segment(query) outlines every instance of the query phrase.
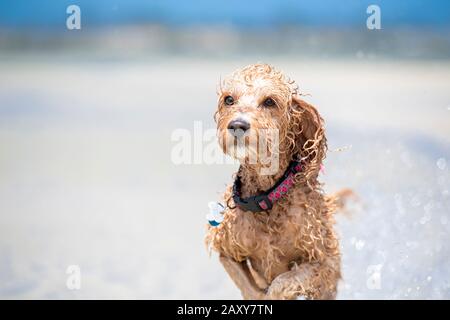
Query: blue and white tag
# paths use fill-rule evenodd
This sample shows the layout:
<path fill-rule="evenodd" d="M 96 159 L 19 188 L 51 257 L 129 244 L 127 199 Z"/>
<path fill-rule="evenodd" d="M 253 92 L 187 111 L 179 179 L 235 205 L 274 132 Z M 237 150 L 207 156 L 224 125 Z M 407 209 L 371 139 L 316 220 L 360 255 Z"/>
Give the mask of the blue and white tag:
<path fill-rule="evenodd" d="M 216 227 L 223 221 L 223 213 L 225 208 L 224 207 L 221 203 L 217 202 L 209 202 L 208 205 L 209 209 L 209 213 L 205 216 L 211 226 Z"/>

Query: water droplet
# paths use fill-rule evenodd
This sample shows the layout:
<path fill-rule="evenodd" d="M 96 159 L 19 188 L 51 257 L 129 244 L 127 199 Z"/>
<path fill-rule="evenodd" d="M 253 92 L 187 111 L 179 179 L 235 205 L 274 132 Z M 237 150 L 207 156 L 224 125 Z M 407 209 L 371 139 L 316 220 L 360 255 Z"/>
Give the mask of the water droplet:
<path fill-rule="evenodd" d="M 356 249 L 358 250 L 362 250 L 365 244 L 366 243 L 362 240 L 358 240 L 355 244 Z"/>
<path fill-rule="evenodd" d="M 447 164 L 446 163 L 446 159 L 444 158 L 439 158 L 436 163 L 437 167 L 442 170 L 445 170 Z"/>
<path fill-rule="evenodd" d="M 414 207 L 416 207 L 420 205 L 421 204 L 420 200 L 418 196 L 416 196 L 412 198 L 411 201 L 411 205 Z"/>

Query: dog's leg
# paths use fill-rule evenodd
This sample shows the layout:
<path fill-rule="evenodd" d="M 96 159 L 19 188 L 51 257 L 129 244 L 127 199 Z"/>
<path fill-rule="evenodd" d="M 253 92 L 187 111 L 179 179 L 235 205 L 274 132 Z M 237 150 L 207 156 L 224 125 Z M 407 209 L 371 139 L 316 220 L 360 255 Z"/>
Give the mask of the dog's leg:
<path fill-rule="evenodd" d="M 263 291 L 258 288 L 251 280 L 249 271 L 244 263 L 238 262 L 228 257 L 220 255 L 220 260 L 225 269 L 233 281 L 240 290 L 242 295 L 244 299 L 249 300 L 257 300 L 264 299 L 265 295 Z"/>
<path fill-rule="evenodd" d="M 247 259 L 247 266 L 251 275 L 252 275 L 253 279 L 258 287 L 263 290 L 265 290 L 268 288 L 268 284 L 266 280 L 254 269 L 251 263 L 250 259 Z"/>
<path fill-rule="evenodd" d="M 309 299 L 335 299 L 337 290 L 337 283 L 340 278 L 339 259 L 337 256 L 336 258 L 330 258 L 322 262 L 310 263 L 303 263 L 295 266 L 289 271 L 279 275 L 273 280 L 267 291 L 267 299 L 296 299 L 299 295 Z"/>

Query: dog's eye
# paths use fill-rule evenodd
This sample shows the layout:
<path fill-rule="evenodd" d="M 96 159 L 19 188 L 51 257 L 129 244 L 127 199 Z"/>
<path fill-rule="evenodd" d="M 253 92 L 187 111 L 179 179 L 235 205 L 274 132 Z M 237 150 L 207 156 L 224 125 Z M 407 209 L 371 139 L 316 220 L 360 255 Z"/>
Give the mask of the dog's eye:
<path fill-rule="evenodd" d="M 233 105 L 234 103 L 234 98 L 231 96 L 226 96 L 224 100 L 225 104 L 228 105 Z"/>
<path fill-rule="evenodd" d="M 266 107 L 272 107 L 276 105 L 275 101 L 271 98 L 268 98 L 264 100 L 263 105 Z"/>

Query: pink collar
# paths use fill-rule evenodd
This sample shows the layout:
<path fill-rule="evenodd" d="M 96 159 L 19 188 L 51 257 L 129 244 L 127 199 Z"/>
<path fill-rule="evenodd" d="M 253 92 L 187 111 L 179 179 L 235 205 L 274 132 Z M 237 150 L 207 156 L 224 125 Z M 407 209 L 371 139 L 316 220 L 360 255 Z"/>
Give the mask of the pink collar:
<path fill-rule="evenodd" d="M 284 197 L 293 186 L 295 174 L 302 170 L 302 163 L 298 161 L 292 161 L 283 175 L 272 188 L 258 195 L 245 198 L 240 198 L 240 191 L 242 183 L 239 176 L 237 176 L 233 186 L 233 199 L 236 205 L 243 210 L 246 211 L 258 212 L 270 210 L 275 202 Z"/>

